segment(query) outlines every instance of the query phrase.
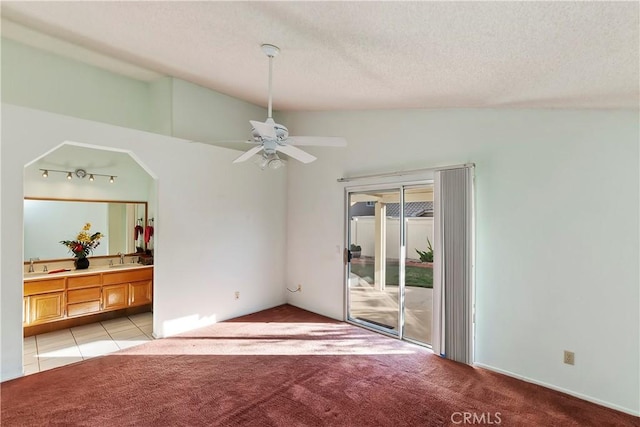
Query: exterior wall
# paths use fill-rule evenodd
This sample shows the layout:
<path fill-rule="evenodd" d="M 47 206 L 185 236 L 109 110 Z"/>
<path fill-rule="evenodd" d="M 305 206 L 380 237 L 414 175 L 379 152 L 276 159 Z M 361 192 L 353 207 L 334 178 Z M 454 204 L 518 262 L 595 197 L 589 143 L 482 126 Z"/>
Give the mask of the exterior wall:
<path fill-rule="evenodd" d="M 433 218 L 406 218 L 406 258 L 419 260 L 419 256 L 416 250 L 427 251 L 427 237 L 433 243 Z M 362 247 L 362 256 L 368 256 L 373 257 L 375 248 L 374 246 L 375 238 L 374 217 L 359 217 L 350 221 L 351 242 Z M 399 236 L 400 230 L 398 218 L 387 218 L 386 254 L 388 258 L 399 259 Z"/>

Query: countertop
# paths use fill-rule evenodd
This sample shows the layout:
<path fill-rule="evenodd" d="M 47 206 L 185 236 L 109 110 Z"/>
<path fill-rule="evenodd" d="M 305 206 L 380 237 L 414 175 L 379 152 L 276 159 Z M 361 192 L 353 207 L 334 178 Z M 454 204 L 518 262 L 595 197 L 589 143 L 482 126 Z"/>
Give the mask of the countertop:
<path fill-rule="evenodd" d="M 127 264 L 115 264 L 112 266 L 107 265 L 95 266 L 91 266 L 87 269 L 78 270 L 72 269 L 69 271 L 64 271 L 56 273 L 46 273 L 41 271 L 37 272 L 23 274 L 23 280 L 26 281 L 34 280 L 51 279 L 59 277 L 87 275 L 106 272 L 114 272 L 134 269 L 153 268 L 153 265 L 144 265 L 132 263 Z"/>

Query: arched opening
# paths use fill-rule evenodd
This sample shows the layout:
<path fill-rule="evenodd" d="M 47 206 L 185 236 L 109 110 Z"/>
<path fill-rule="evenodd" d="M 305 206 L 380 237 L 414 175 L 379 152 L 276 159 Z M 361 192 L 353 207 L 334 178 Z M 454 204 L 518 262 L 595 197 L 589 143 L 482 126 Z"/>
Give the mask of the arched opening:
<path fill-rule="evenodd" d="M 153 339 L 153 282 L 154 230 L 156 206 L 156 178 L 131 152 L 72 142 L 65 142 L 24 166 L 24 243 L 23 332 L 24 336 L 23 359 L 25 375 L 104 354 Z M 80 269 L 77 260 L 85 256 L 90 262 L 88 269 Z M 76 251 L 75 244 L 65 245 L 62 241 L 82 243 L 84 251 Z"/>

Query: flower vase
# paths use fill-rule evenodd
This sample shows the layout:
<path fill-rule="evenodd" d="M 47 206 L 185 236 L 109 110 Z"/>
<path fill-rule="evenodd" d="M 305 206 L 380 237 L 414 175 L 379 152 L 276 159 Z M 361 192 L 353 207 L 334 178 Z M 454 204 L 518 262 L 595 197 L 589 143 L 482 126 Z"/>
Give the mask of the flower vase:
<path fill-rule="evenodd" d="M 75 258 L 75 266 L 77 270 L 87 269 L 89 267 L 90 263 L 88 259 L 88 258 L 85 257 Z"/>

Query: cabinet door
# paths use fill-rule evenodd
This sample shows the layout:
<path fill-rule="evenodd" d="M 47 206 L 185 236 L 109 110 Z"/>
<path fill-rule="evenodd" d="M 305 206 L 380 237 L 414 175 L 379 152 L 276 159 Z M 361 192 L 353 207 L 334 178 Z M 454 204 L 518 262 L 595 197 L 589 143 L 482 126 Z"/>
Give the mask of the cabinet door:
<path fill-rule="evenodd" d="M 103 286 L 102 294 L 103 298 L 103 310 L 111 310 L 125 308 L 128 306 L 128 293 L 129 283 L 123 283 L 119 284 L 110 285 L 106 286 Z"/>
<path fill-rule="evenodd" d="M 64 318 L 64 292 L 54 292 L 56 293 L 51 293 L 29 296 L 29 324 L 40 323 Z"/>
<path fill-rule="evenodd" d="M 29 320 L 29 297 L 23 297 L 23 324 L 28 324 Z"/>
<path fill-rule="evenodd" d="M 129 305 L 134 306 L 148 304 L 152 302 L 151 291 L 151 280 L 147 280 L 143 281 L 139 281 L 130 283 L 129 298 Z"/>

